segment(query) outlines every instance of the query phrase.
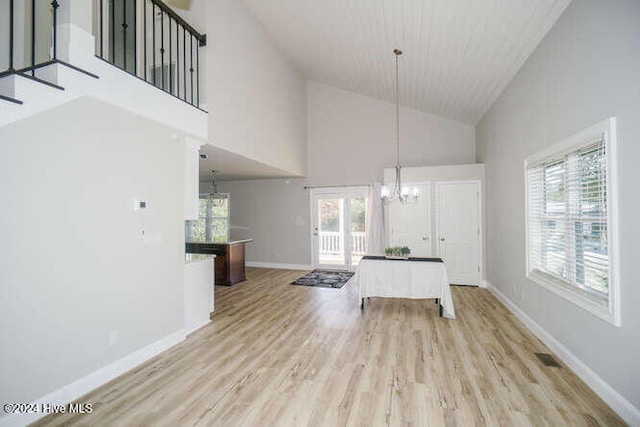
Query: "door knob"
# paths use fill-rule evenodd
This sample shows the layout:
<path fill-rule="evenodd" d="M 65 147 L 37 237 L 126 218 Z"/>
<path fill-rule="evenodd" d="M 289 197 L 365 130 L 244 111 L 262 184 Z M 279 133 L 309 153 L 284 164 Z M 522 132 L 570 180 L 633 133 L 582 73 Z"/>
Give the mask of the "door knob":
<path fill-rule="evenodd" d="M 444 236 L 443 238 L 442 236 L 440 239 L 441 242 L 444 242 L 445 240 Z"/>
<path fill-rule="evenodd" d="M 425 241 L 429 240 L 429 237 L 423 237 L 422 240 Z"/>

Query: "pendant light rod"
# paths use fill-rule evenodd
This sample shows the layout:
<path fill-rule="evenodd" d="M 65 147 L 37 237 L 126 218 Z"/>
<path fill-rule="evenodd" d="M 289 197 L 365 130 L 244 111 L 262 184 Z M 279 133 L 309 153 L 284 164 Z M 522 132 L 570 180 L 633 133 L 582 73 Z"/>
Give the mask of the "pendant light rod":
<path fill-rule="evenodd" d="M 395 68 L 396 86 L 395 90 L 396 100 L 396 165 L 400 165 L 400 122 L 399 93 L 399 56 L 402 55 L 402 51 L 399 49 L 394 49 L 395 59 Z"/>
<path fill-rule="evenodd" d="M 412 191 L 408 188 L 403 188 L 402 183 L 402 167 L 400 163 L 400 125 L 399 72 L 399 58 L 402 54 L 401 50 L 396 48 L 393 51 L 395 55 L 395 91 L 396 113 L 396 162 L 394 167 L 395 173 L 394 187 L 390 192 L 388 188 L 383 187 L 381 193 L 381 200 L 387 205 L 395 201 L 399 202 L 403 205 L 407 203 L 414 202 L 419 198 L 419 191 L 417 187 Z"/>

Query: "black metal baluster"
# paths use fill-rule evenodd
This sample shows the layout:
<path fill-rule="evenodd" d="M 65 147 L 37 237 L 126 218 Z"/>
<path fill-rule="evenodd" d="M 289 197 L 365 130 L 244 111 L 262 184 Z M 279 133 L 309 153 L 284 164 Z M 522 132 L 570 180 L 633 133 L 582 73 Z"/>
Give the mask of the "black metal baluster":
<path fill-rule="evenodd" d="M 35 5 L 35 0 L 32 0 L 31 5 L 32 8 L 31 13 L 31 68 L 31 72 L 32 76 L 35 76 L 35 46 L 36 42 L 35 37 L 35 15 L 36 17 L 35 10 L 36 6 Z"/>
<path fill-rule="evenodd" d="M 147 0 L 143 0 L 143 11 L 144 15 L 143 20 L 143 49 L 144 47 L 143 63 L 144 71 L 143 69 L 144 76 L 144 80 L 147 81 Z"/>
<path fill-rule="evenodd" d="M 104 59 L 103 51 L 104 37 L 103 32 L 104 28 L 103 21 L 103 0 L 100 0 L 100 57 Z"/>
<path fill-rule="evenodd" d="M 127 0 L 123 0 L 122 3 L 122 8 L 123 22 L 121 25 L 123 30 L 122 34 L 123 34 L 123 68 L 126 72 L 127 68 L 126 66 L 127 58 L 126 44 L 127 40 L 127 16 L 126 12 L 127 6 Z"/>
<path fill-rule="evenodd" d="M 199 94 L 200 87 L 199 66 L 199 56 L 200 42 L 198 39 L 198 43 L 196 49 L 196 83 L 197 87 L 196 98 L 196 104 L 199 108 L 200 103 Z"/>
<path fill-rule="evenodd" d="M 190 70 L 191 90 L 191 104 L 193 105 L 194 94 L 193 75 L 194 70 L 193 67 L 193 36 L 190 32 L 190 67 L 189 72 Z"/>
<path fill-rule="evenodd" d="M 155 9 L 156 5 L 152 1 L 152 15 L 153 35 L 152 40 L 153 46 L 152 50 L 153 56 L 153 75 L 152 73 L 153 80 L 153 84 L 157 86 L 156 83 L 156 30 L 155 13 Z"/>
<path fill-rule="evenodd" d="M 10 22 L 9 47 L 9 71 L 14 71 L 14 0 L 10 0 L 9 17 Z"/>
<path fill-rule="evenodd" d="M 165 90 L 164 66 L 164 50 L 165 52 L 164 45 L 164 10 L 161 9 L 161 46 L 160 50 L 161 56 L 161 70 L 160 68 L 161 75 L 162 89 Z"/>
<path fill-rule="evenodd" d="M 183 98 L 186 102 L 187 94 L 187 88 L 186 84 L 187 80 L 186 71 L 186 30 L 183 26 L 183 82 L 184 90 L 183 92 L 184 98 Z"/>
<path fill-rule="evenodd" d="M 172 19 L 170 15 L 169 17 L 169 23 L 168 27 L 169 31 L 169 59 L 168 63 L 169 85 L 169 91 L 172 95 L 173 93 L 172 76 L 171 70 L 172 50 L 172 24 L 171 26 Z"/>
<path fill-rule="evenodd" d="M 179 65 L 180 67 L 179 58 L 179 24 L 176 20 L 176 96 L 180 97 L 179 96 L 180 94 L 179 90 L 180 86 L 179 69 L 180 71 Z"/>
<path fill-rule="evenodd" d="M 116 54 L 115 43 L 115 9 L 114 0 L 110 0 L 110 8 L 111 32 L 110 36 L 111 40 L 110 51 L 110 62 L 115 65 L 116 61 L 115 58 Z"/>
<path fill-rule="evenodd" d="M 137 0 L 134 0 L 133 15 L 133 29 L 134 27 L 133 36 L 134 60 L 133 64 L 134 70 L 133 74 L 138 76 L 138 72 L 137 67 L 138 67 L 137 56 L 137 4 Z"/>
<path fill-rule="evenodd" d="M 51 3 L 53 10 L 53 60 L 57 60 L 57 10 L 60 6 L 57 0 L 53 0 Z"/>

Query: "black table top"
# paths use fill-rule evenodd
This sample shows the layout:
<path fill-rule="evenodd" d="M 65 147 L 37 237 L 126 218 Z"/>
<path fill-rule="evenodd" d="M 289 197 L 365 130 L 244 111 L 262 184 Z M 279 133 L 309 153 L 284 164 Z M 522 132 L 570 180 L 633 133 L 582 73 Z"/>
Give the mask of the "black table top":
<path fill-rule="evenodd" d="M 408 261 L 431 262 L 444 262 L 441 258 L 417 257 L 400 258 L 396 257 L 390 257 L 390 258 L 383 256 L 366 255 L 361 259 L 372 260 L 378 260 L 401 261 Z"/>

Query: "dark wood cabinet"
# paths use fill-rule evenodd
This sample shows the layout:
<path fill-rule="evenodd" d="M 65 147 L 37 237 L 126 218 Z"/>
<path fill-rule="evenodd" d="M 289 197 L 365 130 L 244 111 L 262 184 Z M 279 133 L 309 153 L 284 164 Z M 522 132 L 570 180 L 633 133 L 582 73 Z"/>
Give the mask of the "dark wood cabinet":
<path fill-rule="evenodd" d="M 215 285 L 225 285 L 229 286 L 246 280 L 245 269 L 245 244 L 251 240 L 247 240 L 233 241 L 225 243 L 210 243 L 186 242 L 186 253 L 211 254 L 215 254 Z"/>

